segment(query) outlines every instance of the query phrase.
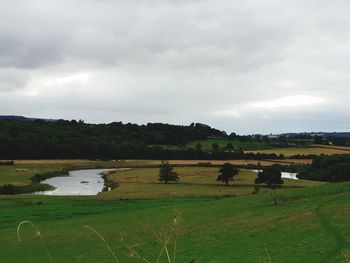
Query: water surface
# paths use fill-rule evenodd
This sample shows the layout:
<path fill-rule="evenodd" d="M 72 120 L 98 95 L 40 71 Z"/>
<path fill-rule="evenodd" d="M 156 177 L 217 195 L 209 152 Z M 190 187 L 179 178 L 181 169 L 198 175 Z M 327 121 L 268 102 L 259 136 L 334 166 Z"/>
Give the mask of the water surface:
<path fill-rule="evenodd" d="M 40 183 L 52 185 L 56 188 L 54 190 L 41 192 L 37 192 L 34 194 L 51 195 L 95 195 L 102 191 L 104 187 L 104 181 L 102 177 L 102 173 L 109 171 L 122 170 L 116 168 L 112 169 L 90 169 L 70 171 L 68 176 L 53 177 L 42 181 Z"/>
<path fill-rule="evenodd" d="M 298 173 L 297 173 L 281 172 L 281 177 L 287 179 L 300 180 L 297 177 Z M 258 173 L 262 171 L 263 170 L 250 170 L 257 173 Z"/>

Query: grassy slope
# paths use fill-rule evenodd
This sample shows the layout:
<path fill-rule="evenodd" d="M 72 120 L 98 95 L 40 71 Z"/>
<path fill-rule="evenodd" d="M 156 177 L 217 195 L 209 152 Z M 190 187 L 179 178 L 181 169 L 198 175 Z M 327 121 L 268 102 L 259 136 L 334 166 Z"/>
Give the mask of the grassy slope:
<path fill-rule="evenodd" d="M 256 173 L 247 170 L 241 169 L 239 173 L 229 187 L 225 187 L 221 183 L 216 181 L 219 168 L 185 167 L 177 167 L 173 170 L 177 172 L 180 179 L 178 183 L 170 183 L 166 184 L 158 182 L 159 174 L 159 169 L 154 168 L 134 169 L 109 173 L 108 178 L 119 183 L 119 187 L 109 192 L 105 192 L 98 195 L 98 198 L 105 199 L 130 198 L 148 198 L 171 197 L 212 196 L 234 196 L 251 194 L 254 189 L 254 181 L 256 177 Z M 300 181 L 284 179 L 285 184 L 283 189 L 301 187 L 313 186 L 325 184 L 321 182 L 298 180 Z M 265 187 L 260 187 L 262 192 L 270 191 Z"/>
<path fill-rule="evenodd" d="M 263 194 L 220 199 L 204 198 L 186 198 L 151 200 L 117 201 L 100 201 L 87 198 L 65 198 L 33 196 L 0 197 L 0 262 L 48 262 L 43 246 L 38 239 L 33 238 L 33 233 L 29 226 L 23 229 L 23 243 L 19 243 L 16 238 L 16 226 L 22 220 L 30 220 L 34 222 L 47 240 L 47 245 L 55 262 L 114 262 L 104 246 L 90 231 L 79 226 L 87 224 L 99 230 L 106 240 L 117 253 L 122 263 L 138 261 L 122 254 L 118 233 L 123 232 L 128 243 L 154 263 L 160 249 L 150 229 L 163 232 L 172 221 L 173 210 L 176 209 L 182 213 L 178 243 L 177 261 L 186 263 L 195 258 L 200 262 L 216 263 L 249 262 L 267 262 L 268 257 L 265 248 L 265 244 L 272 262 L 345 262 L 341 252 L 350 248 L 350 207 L 350 183 L 343 183 L 303 189 L 291 189 L 280 193 L 281 204 L 275 206 L 271 205 L 269 194 Z M 163 257 L 161 262 L 167 262 Z"/>
<path fill-rule="evenodd" d="M 212 144 L 217 143 L 220 147 L 221 148 L 225 147 L 228 143 L 232 143 L 236 150 L 241 148 L 245 150 L 254 150 L 269 149 L 273 148 L 265 143 L 255 142 L 246 142 L 237 140 L 227 139 L 213 138 L 209 138 L 211 139 L 202 140 L 198 140 L 190 142 L 186 145 L 182 146 L 170 145 L 158 145 L 159 146 L 161 146 L 166 149 L 172 150 L 176 150 L 184 148 L 186 149 L 187 148 L 196 149 L 196 146 L 199 142 L 202 146 L 202 150 L 205 151 L 212 151 Z M 157 145 L 151 145 L 152 146 L 157 146 Z"/>
<path fill-rule="evenodd" d="M 199 142 L 202 146 L 204 151 L 212 151 L 212 144 L 217 143 L 220 147 L 221 148 L 225 147 L 228 143 L 232 143 L 236 150 L 241 148 L 247 150 L 258 150 L 269 149 L 273 147 L 266 145 L 268 144 L 257 142 L 245 142 L 236 140 L 224 139 L 208 139 L 206 140 L 195 141 L 188 143 L 186 147 L 195 149 L 196 146 Z"/>

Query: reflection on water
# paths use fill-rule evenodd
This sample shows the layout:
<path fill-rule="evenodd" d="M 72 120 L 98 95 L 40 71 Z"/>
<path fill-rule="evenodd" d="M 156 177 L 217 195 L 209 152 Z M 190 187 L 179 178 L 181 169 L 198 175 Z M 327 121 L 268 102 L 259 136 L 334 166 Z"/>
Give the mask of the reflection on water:
<path fill-rule="evenodd" d="M 281 177 L 287 179 L 300 180 L 297 177 L 297 173 L 281 172 Z M 263 171 L 261 170 L 250 170 L 257 173 Z"/>
<path fill-rule="evenodd" d="M 102 177 L 102 173 L 108 171 L 119 170 L 121 169 L 89 169 L 85 170 L 78 170 L 69 172 L 69 176 L 55 177 L 47 179 L 40 183 L 52 185 L 57 189 L 51 191 L 37 192 L 34 194 L 51 195 L 95 195 L 102 191 L 104 185 L 104 181 Z"/>

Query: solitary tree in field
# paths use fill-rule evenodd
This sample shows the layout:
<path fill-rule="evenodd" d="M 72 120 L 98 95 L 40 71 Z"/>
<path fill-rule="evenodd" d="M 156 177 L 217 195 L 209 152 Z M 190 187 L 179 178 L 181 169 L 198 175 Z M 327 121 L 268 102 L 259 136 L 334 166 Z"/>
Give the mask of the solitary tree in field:
<path fill-rule="evenodd" d="M 280 167 L 273 166 L 271 167 L 264 168 L 262 172 L 259 172 L 257 177 L 255 181 L 256 184 L 261 184 L 263 183 L 268 185 L 269 187 L 274 188 L 275 188 L 283 184 L 282 176 Z"/>
<path fill-rule="evenodd" d="M 233 165 L 229 163 L 225 163 L 219 170 L 220 174 L 217 179 L 217 181 L 220 181 L 226 184 L 227 187 L 229 183 L 229 180 L 233 180 L 233 177 L 239 173 L 239 170 L 233 166 Z"/>
<path fill-rule="evenodd" d="M 160 166 L 159 181 L 164 182 L 166 185 L 169 181 L 173 181 L 177 182 L 179 179 L 176 172 L 173 172 L 173 167 L 167 162 L 162 161 L 161 165 Z"/>

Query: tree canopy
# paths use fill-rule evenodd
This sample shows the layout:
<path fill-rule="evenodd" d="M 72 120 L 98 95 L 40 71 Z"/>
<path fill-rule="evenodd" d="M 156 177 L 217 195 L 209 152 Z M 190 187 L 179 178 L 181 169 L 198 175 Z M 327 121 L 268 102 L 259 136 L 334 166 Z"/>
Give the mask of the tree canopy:
<path fill-rule="evenodd" d="M 116 122 L 108 124 L 89 124 L 82 121 L 73 121 L 59 120 L 55 121 L 35 120 L 26 121 L 16 120 L 0 120 L 0 159 L 6 160 L 11 159 L 123 159 L 200 159 L 204 160 L 217 159 L 225 160 L 232 159 L 276 159 L 280 157 L 275 154 L 247 153 L 240 151 L 229 152 L 221 150 L 211 152 L 200 150 L 200 145 L 195 149 L 182 147 L 191 141 L 199 141 L 214 137 L 227 138 L 226 133 L 199 123 L 193 123 L 189 126 L 185 126 L 155 123 L 150 123 L 146 125 L 140 125 L 128 123 Z M 172 148 L 168 148 L 164 145 L 179 146 Z"/>
<path fill-rule="evenodd" d="M 269 187 L 274 188 L 275 188 L 283 184 L 282 176 L 281 172 L 281 168 L 277 166 L 270 166 L 272 167 L 268 167 L 264 168 L 261 172 L 259 172 L 257 177 L 255 181 L 256 184 L 267 184 Z"/>
<path fill-rule="evenodd" d="M 230 180 L 233 180 L 234 176 L 238 174 L 239 172 L 239 170 L 233 166 L 233 165 L 229 163 L 226 163 L 220 168 L 219 173 L 220 173 L 217 179 L 217 181 L 221 181 L 221 182 L 225 183 L 226 186 L 228 186 Z"/>
<path fill-rule="evenodd" d="M 314 159 L 311 165 L 307 166 L 304 171 L 296 176 L 300 179 L 326 181 L 335 182 L 350 181 L 350 155 L 335 155 L 331 156 L 319 156 Z"/>
<path fill-rule="evenodd" d="M 179 179 L 176 172 L 173 172 L 173 168 L 168 162 L 162 161 L 161 165 L 160 166 L 159 177 L 159 181 L 163 182 L 166 184 L 169 182 L 173 181 L 177 182 Z"/>

